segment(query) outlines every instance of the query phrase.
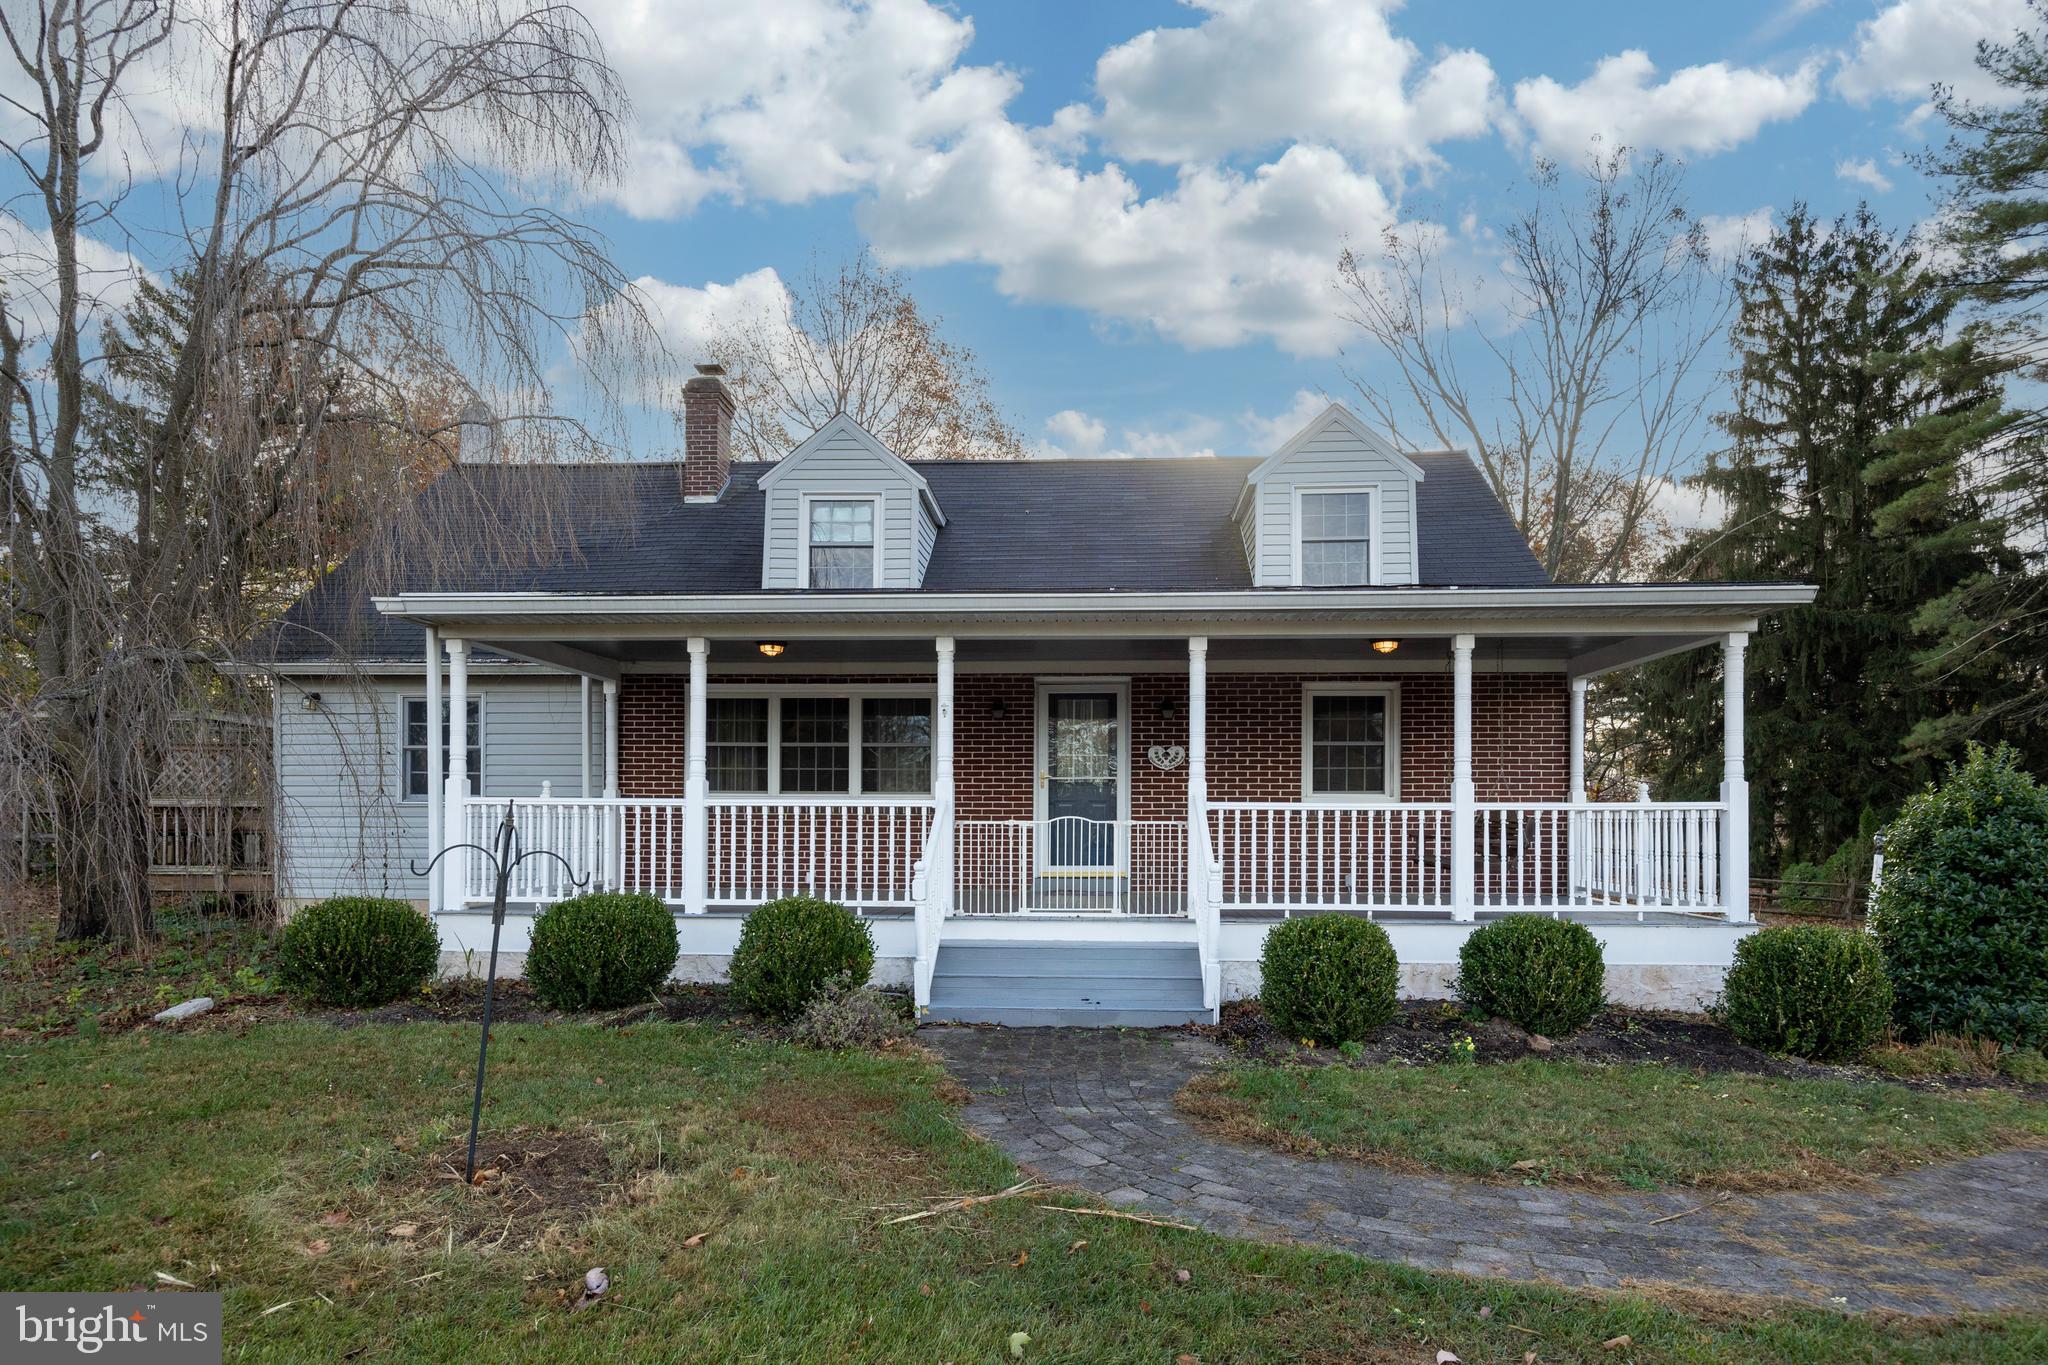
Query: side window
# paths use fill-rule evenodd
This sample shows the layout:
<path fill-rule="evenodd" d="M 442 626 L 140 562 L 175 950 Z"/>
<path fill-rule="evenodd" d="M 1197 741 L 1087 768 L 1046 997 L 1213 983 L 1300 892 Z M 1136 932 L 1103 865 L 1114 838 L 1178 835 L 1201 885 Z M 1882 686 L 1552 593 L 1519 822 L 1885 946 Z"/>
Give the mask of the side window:
<path fill-rule="evenodd" d="M 401 750 L 401 790 L 405 799 L 423 799 L 428 795 L 427 706 L 424 697 L 403 698 L 403 730 Z M 482 696 L 474 693 L 467 700 L 467 726 L 466 767 L 472 790 L 483 789 Z M 445 696 L 442 700 L 442 772 L 448 772 L 449 704 Z"/>
<path fill-rule="evenodd" d="M 760 794 L 768 792 L 769 752 L 768 698 L 714 697 L 707 699 L 706 757 L 708 790 L 714 793 Z"/>
<path fill-rule="evenodd" d="M 1304 739 L 1304 792 L 1309 798 L 1382 797 L 1393 794 L 1396 765 L 1396 742 L 1391 694 L 1384 691 L 1365 692 L 1319 692 L 1308 695 Z"/>

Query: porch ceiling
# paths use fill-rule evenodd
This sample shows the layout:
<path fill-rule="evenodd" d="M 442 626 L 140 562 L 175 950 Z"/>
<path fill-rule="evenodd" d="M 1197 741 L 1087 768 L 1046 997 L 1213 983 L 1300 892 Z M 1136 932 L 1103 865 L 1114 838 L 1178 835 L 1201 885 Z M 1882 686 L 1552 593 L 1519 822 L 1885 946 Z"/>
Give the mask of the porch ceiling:
<path fill-rule="evenodd" d="M 1361 672 L 1449 672 L 1451 665 L 1450 636 L 1389 635 L 1340 638 L 1321 636 L 1210 637 L 1209 667 L 1221 671 L 1278 670 L 1293 664 L 1326 671 L 1349 667 Z M 1082 666 L 1143 672 L 1184 670 L 1188 665 L 1186 636 L 959 638 L 955 660 L 964 671 L 1007 669 L 1042 671 Z M 818 672 L 931 672 L 935 666 L 932 636 L 845 638 L 774 635 L 786 651 L 773 661 L 761 655 L 755 640 L 715 639 L 710 642 L 710 664 L 715 671 L 799 675 Z M 1484 635 L 1475 647 L 1474 668 L 1479 672 L 1553 670 L 1584 676 L 1718 641 L 1719 635 Z M 483 637 L 474 640 L 478 646 L 556 666 L 611 674 L 621 669 L 680 670 L 688 665 L 684 638 L 578 638 L 553 641 Z M 1368 644 L 1373 638 L 1396 638 L 1400 647 L 1392 654 L 1373 653 Z"/>

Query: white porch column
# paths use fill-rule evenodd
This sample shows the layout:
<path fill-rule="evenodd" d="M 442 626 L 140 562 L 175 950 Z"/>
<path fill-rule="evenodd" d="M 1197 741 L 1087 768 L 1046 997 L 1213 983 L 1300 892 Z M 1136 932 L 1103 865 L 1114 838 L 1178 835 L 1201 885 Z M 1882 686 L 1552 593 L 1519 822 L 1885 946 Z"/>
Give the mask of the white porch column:
<path fill-rule="evenodd" d="M 579 775 L 580 783 L 580 796 L 587 800 L 591 795 L 592 728 L 591 717 L 591 677 L 585 673 L 579 677 L 580 710 L 579 715 L 580 753 Z"/>
<path fill-rule="evenodd" d="M 1750 803 L 1744 756 L 1746 632 L 1732 632 L 1726 636 L 1723 647 L 1724 679 L 1724 773 L 1720 795 L 1724 805 L 1722 875 L 1728 917 L 1734 921 L 1750 921 Z"/>
<path fill-rule="evenodd" d="M 943 911 L 951 911 L 955 889 L 953 858 L 957 798 L 954 739 L 956 644 L 952 637 L 936 637 L 936 705 L 933 741 L 935 819 L 933 827 L 939 836 L 938 846 L 925 849 L 926 874 L 934 879 L 935 897 Z"/>
<path fill-rule="evenodd" d="M 425 741 L 427 772 L 427 826 L 425 852 L 420 862 L 425 865 L 445 847 L 443 835 L 446 800 L 443 767 L 441 707 L 442 697 L 442 664 L 439 631 L 428 626 L 425 630 L 425 653 L 426 683 L 425 690 L 426 730 Z M 430 915 L 443 904 L 440 892 L 441 876 L 438 869 L 427 878 L 426 895 Z"/>
<path fill-rule="evenodd" d="M 708 638 L 691 636 L 687 642 L 690 669 L 687 711 L 683 875 L 685 914 L 703 914 L 706 908 L 708 863 L 706 727 L 708 723 L 707 693 L 708 681 Z"/>
<path fill-rule="evenodd" d="M 622 813 L 616 804 L 619 792 L 618 681 L 606 678 L 602 684 L 604 710 L 603 733 L 603 795 L 608 804 L 604 810 L 605 854 L 602 875 L 607 889 L 616 890 L 623 886 L 623 859 L 622 844 L 624 821 Z"/>
<path fill-rule="evenodd" d="M 1585 740 L 1586 700 L 1589 680 L 1585 678 L 1573 678 L 1570 684 L 1570 706 L 1569 801 L 1582 804 L 1587 798 L 1585 768 Z"/>
<path fill-rule="evenodd" d="M 1467 633 L 1453 636 L 1452 649 L 1454 668 L 1454 723 L 1451 852 L 1452 906 L 1454 920 L 1468 921 L 1474 918 L 1475 890 L 1475 786 L 1472 774 L 1472 669 L 1475 637 Z"/>
<path fill-rule="evenodd" d="M 1203 976 L 1204 1007 L 1212 1011 L 1218 1007 L 1220 979 L 1216 940 L 1218 907 L 1214 902 L 1210 880 L 1213 852 L 1210 845 L 1207 814 L 1207 637 L 1188 638 L 1187 846 L 1188 858 L 1186 893 L 1187 912 L 1196 920 L 1198 952 Z"/>
<path fill-rule="evenodd" d="M 469 648 L 467 641 L 450 637 L 445 641 L 448 658 L 448 730 L 446 790 L 443 825 L 446 842 L 450 849 L 444 861 L 443 908 L 460 909 L 467 899 L 469 851 L 453 846 L 467 841 L 465 806 L 469 785 L 467 766 L 467 671 Z M 439 709 L 430 704 L 430 753 L 438 753 L 440 746 L 433 742 L 431 730 L 437 726 Z"/>

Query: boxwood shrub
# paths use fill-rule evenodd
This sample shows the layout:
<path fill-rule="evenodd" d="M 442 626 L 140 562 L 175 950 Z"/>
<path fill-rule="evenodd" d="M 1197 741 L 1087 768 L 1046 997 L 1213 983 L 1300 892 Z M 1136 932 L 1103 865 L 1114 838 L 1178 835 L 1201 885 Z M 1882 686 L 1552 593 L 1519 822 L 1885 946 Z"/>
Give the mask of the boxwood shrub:
<path fill-rule="evenodd" d="M 1286 920 L 1267 934 L 1261 957 L 1261 1007 L 1269 1020 L 1291 1037 L 1329 1045 L 1360 1040 L 1391 1019 L 1396 1008 L 1399 973 L 1398 958 L 1384 929 L 1370 921 L 1338 913 Z"/>
<path fill-rule="evenodd" d="M 1974 745 L 1941 786 L 1911 798 L 1885 834 L 1884 866 L 1873 909 L 1872 926 L 1895 989 L 1894 1016 L 1902 1034 L 1915 1041 L 1937 1034 L 1966 1034 L 2021 1047 L 2048 1045 L 2048 789 L 2018 767 L 2018 755 L 2007 746 L 1989 753 Z"/>
<path fill-rule="evenodd" d="M 543 1003 L 564 1010 L 612 1008 L 649 999 L 674 968 L 679 952 L 674 916 L 656 897 L 642 893 L 596 892 L 560 901 L 545 911 L 534 923 L 524 971 L 535 994 Z"/>
<path fill-rule="evenodd" d="M 736 1000 L 749 1011 L 771 1019 L 790 1019 L 797 1015 L 825 983 L 844 976 L 855 986 L 865 985 L 873 973 L 874 947 L 871 929 L 844 905 L 800 895 L 766 903 L 748 914 L 729 965 L 729 977 Z"/>
<path fill-rule="evenodd" d="M 1471 932 L 1460 951 L 1460 972 L 1454 987 L 1462 1003 L 1487 1015 L 1508 1020 L 1530 1033 L 1561 1038 L 1584 1027 L 1603 1004 L 1604 961 L 1599 939 L 1583 924 L 1533 915 L 1511 915 Z"/>
<path fill-rule="evenodd" d="M 1726 981 L 1720 1011 L 1722 1021 L 1739 1041 L 1757 1048 L 1829 1062 L 1853 1061 L 1884 1036 L 1892 1005 L 1892 988 L 1877 946 L 1867 934 L 1821 926 L 1784 926 L 1761 929 L 1739 941 Z"/>
<path fill-rule="evenodd" d="M 298 910 L 284 926 L 279 957 L 279 980 L 284 989 L 319 1004 L 353 1007 L 383 1005 L 420 989 L 436 972 L 439 960 L 438 936 L 429 920 L 404 900 L 347 896 L 328 899 Z"/>

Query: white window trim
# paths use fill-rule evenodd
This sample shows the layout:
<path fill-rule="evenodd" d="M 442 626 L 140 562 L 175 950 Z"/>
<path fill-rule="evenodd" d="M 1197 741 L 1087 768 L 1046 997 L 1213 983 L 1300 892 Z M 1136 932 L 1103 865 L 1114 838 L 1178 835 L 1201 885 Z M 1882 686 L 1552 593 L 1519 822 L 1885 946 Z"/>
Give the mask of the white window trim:
<path fill-rule="evenodd" d="M 884 524 L 884 498 L 877 493 L 816 491 L 802 493 L 799 497 L 799 552 L 797 570 L 797 585 L 800 590 L 810 590 L 810 572 L 812 505 L 816 502 L 867 502 L 872 508 L 873 543 L 871 547 L 872 588 L 881 588 L 883 584 L 883 553 L 886 536 Z"/>
<path fill-rule="evenodd" d="M 918 698 L 929 702 L 936 726 L 937 698 L 935 686 L 918 684 L 877 684 L 851 688 L 826 685 L 710 684 L 705 695 L 712 698 L 749 697 L 767 699 L 767 768 L 768 790 L 751 792 L 711 792 L 712 802 L 784 797 L 780 783 L 781 703 L 786 697 L 843 698 L 849 702 L 849 791 L 844 793 L 816 792 L 788 793 L 791 797 L 821 804 L 903 800 L 931 800 L 932 791 L 869 794 L 862 791 L 863 699 Z"/>
<path fill-rule="evenodd" d="M 424 693 L 401 693 L 396 700 L 397 721 L 396 732 L 397 739 L 394 781 L 399 801 L 418 805 L 430 799 L 434 794 L 410 795 L 406 781 L 405 756 L 409 747 L 406 741 L 406 714 L 409 703 L 417 701 L 424 705 L 427 699 Z M 487 693 L 480 689 L 468 689 L 467 699 L 476 703 L 478 714 L 477 767 L 465 774 L 474 793 L 483 795 L 488 757 Z M 443 744 L 447 743 L 452 724 L 443 728 Z M 451 701 L 445 689 L 441 699 L 445 706 Z M 447 777 L 447 765 L 444 758 L 443 777 Z"/>
<path fill-rule="evenodd" d="M 1395 803 L 1400 801 L 1401 773 L 1400 683 L 1311 683 L 1303 686 L 1300 732 L 1301 790 L 1304 803 L 1347 805 L 1373 803 Z M 1313 699 L 1324 696 L 1378 696 L 1386 699 L 1387 731 L 1386 793 L 1318 793 L 1313 790 Z"/>
<path fill-rule="evenodd" d="M 1310 495 L 1361 493 L 1369 495 L 1368 558 L 1368 582 L 1362 586 L 1377 586 L 1383 583 L 1382 559 L 1383 545 L 1383 508 L 1385 500 L 1383 485 L 1376 483 L 1326 485 L 1295 485 L 1292 492 L 1291 585 L 1298 587 L 1304 586 L 1303 549 L 1305 521 L 1303 500 Z"/>

